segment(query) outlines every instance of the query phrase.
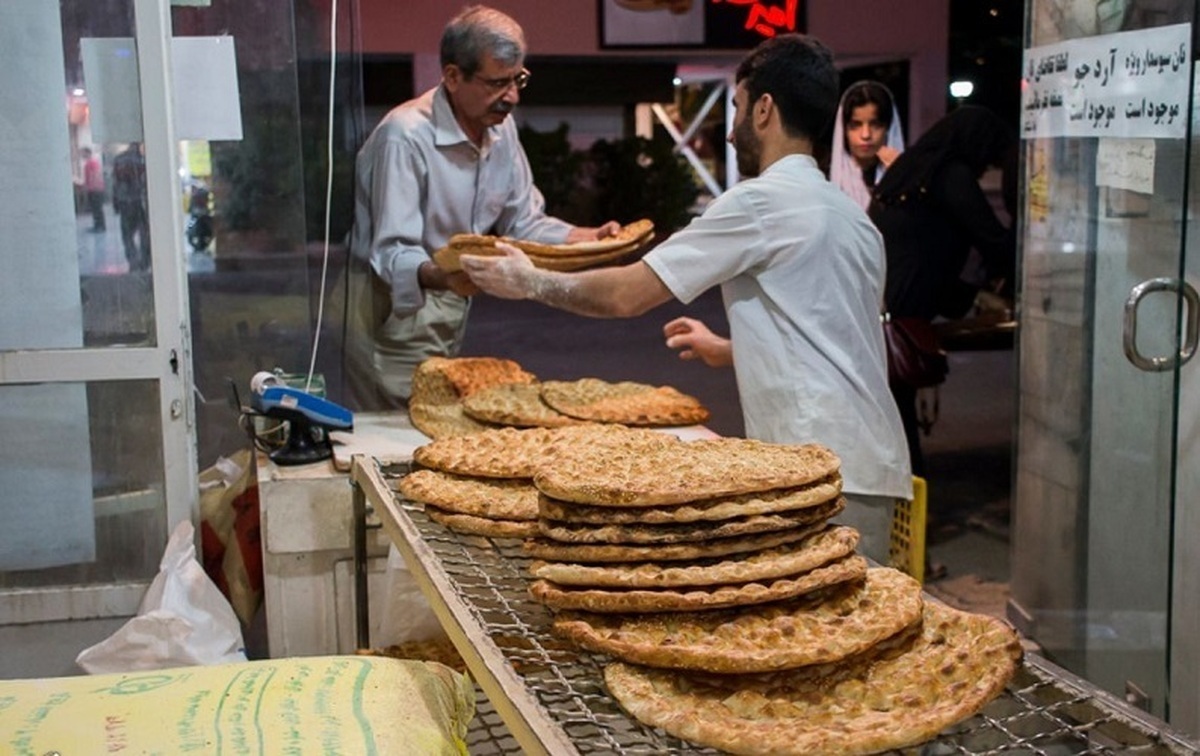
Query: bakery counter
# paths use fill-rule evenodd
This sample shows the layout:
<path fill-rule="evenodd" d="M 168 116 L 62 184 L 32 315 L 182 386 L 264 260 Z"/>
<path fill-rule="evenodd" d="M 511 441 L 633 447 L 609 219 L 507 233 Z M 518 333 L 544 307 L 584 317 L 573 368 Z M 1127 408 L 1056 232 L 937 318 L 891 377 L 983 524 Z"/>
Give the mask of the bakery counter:
<path fill-rule="evenodd" d="M 674 738 L 627 715 L 604 688 L 602 670 L 609 658 L 582 650 L 550 633 L 551 613 L 529 597 L 529 558 L 523 554 L 520 540 L 459 535 L 430 520 L 420 507 L 394 494 L 395 478 L 407 472 L 407 465 L 385 465 L 365 456 L 354 459 L 350 475 L 356 499 L 377 515 L 389 540 L 397 546 L 416 582 L 488 700 L 490 721 L 472 727 L 471 753 L 555 754 L 624 753 L 634 754 L 717 753 Z M 946 730 L 920 748 L 923 754 L 1107 754 L 1130 751 L 1146 754 L 1199 754 L 1200 748 L 1165 725 L 1038 656 L 1027 655 L 1005 690 L 978 714 Z"/>
<path fill-rule="evenodd" d="M 370 454 L 372 458 L 390 462 L 408 461 L 414 448 L 429 441 L 427 437 L 412 428 L 405 413 L 356 413 L 354 433 L 334 432 L 334 458 L 319 463 L 280 467 L 262 453 L 257 458 L 268 653 L 274 658 L 352 653 L 363 644 L 363 636 L 378 637 L 392 578 L 386 566 L 390 543 L 379 529 L 377 520 L 356 516 L 348 474 L 353 454 Z M 355 598 L 360 591 L 368 597 L 364 602 Z M 366 610 L 367 605 L 375 605 L 373 618 Z"/>
<path fill-rule="evenodd" d="M 377 514 L 355 512 L 348 472 L 356 454 L 380 464 L 407 464 L 414 450 L 431 439 L 412 427 L 406 412 L 370 412 L 356 413 L 353 432 L 332 432 L 334 458 L 309 465 L 279 466 L 260 453 L 257 459 L 268 652 L 272 658 L 351 653 L 365 646 L 383 646 L 409 639 L 405 633 L 421 635 L 428 622 L 420 613 L 428 611 L 422 601 L 415 612 L 405 609 L 418 596 L 406 571 L 388 564 L 390 541 L 380 529 Z M 663 429 L 687 441 L 716 435 L 701 425 Z"/>

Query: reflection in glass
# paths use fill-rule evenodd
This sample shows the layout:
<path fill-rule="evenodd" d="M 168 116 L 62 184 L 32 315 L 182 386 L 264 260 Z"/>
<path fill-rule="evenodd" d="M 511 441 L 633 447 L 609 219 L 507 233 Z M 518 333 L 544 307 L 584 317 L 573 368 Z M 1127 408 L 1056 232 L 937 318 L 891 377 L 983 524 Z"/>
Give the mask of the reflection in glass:
<path fill-rule="evenodd" d="M 127 0 L 67 0 L 61 4 L 64 71 L 68 108 L 68 135 L 76 189 L 75 256 L 84 347 L 154 345 L 154 302 L 150 276 L 150 256 L 144 157 L 142 149 L 141 112 L 132 3 Z M 98 185 L 103 199 L 97 204 L 95 194 L 88 189 L 90 173 L 77 157 L 86 149 L 100 165 Z M 101 221 L 96 223 L 96 205 Z"/>
<path fill-rule="evenodd" d="M 158 417 L 159 395 L 153 381 L 0 385 L 0 436 L 22 442 L 0 447 L 0 481 L 5 504 L 0 510 L 0 588 L 16 588 L 99 584 L 152 578 L 156 572 L 166 536 L 162 441 Z"/>

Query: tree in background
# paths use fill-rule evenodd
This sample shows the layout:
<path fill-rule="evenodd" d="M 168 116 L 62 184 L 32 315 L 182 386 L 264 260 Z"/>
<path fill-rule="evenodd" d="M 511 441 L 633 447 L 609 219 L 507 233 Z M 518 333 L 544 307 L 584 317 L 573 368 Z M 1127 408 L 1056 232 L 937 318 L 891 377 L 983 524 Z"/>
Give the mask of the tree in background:
<path fill-rule="evenodd" d="M 676 153 L 671 140 L 634 137 L 596 141 L 586 152 L 572 148 L 568 138 L 568 126 L 564 123 L 552 132 L 539 132 L 523 126 L 520 135 L 531 165 L 535 183 L 546 198 L 548 213 L 580 225 L 596 225 L 611 219 L 626 223 L 642 218 L 652 219 L 660 239 L 686 225 L 695 214 L 694 207 L 701 190 L 686 160 Z"/>

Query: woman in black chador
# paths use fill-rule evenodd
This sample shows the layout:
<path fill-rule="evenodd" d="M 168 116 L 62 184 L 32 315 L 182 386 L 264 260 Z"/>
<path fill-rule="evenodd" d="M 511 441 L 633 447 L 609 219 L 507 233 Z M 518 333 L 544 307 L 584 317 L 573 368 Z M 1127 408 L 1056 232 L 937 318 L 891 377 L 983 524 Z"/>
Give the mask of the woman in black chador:
<path fill-rule="evenodd" d="M 1015 233 L 1000 221 L 978 181 L 989 166 L 1012 168 L 1016 142 L 1014 130 L 985 107 L 963 106 L 942 118 L 895 160 L 876 186 L 868 213 L 884 237 L 887 259 L 885 306 L 892 317 L 961 318 L 969 311 L 981 289 L 1010 294 L 1015 262 Z M 892 390 L 904 423 L 915 475 L 923 474 L 916 406 L 916 389 L 892 384 Z M 962 279 L 971 248 L 979 251 L 986 279 L 983 284 Z"/>

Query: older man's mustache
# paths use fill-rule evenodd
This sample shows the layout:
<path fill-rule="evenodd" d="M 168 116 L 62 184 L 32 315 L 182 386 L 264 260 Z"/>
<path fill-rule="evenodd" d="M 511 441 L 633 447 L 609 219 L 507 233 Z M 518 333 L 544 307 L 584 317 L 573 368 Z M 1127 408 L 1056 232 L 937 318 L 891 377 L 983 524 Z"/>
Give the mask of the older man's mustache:
<path fill-rule="evenodd" d="M 504 100 L 500 100 L 491 106 L 490 112 L 506 115 L 511 113 L 515 109 L 515 104 Z"/>

